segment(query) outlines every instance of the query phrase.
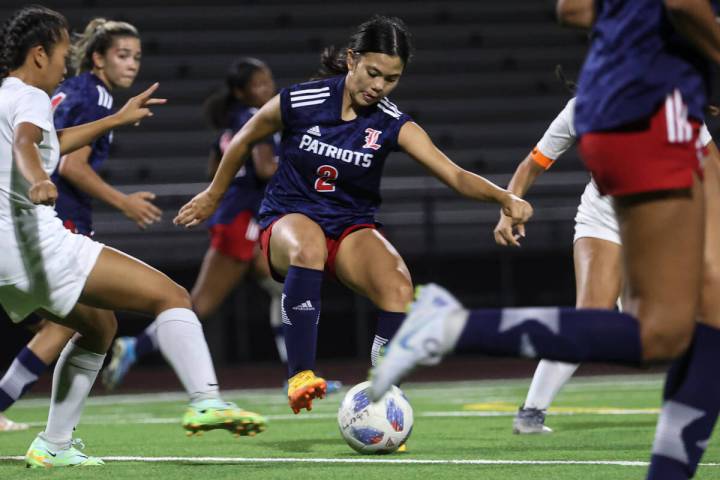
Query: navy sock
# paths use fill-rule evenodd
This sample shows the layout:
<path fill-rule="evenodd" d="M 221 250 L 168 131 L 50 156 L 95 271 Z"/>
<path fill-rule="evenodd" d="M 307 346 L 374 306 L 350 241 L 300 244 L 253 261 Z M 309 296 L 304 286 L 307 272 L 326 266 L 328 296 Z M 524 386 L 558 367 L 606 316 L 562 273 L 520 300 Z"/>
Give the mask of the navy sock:
<path fill-rule="evenodd" d="M 0 412 L 5 411 L 29 390 L 37 381 L 40 375 L 47 369 L 47 365 L 26 346 L 19 353 L 12 363 L 8 370 L 0 381 Z"/>
<path fill-rule="evenodd" d="M 394 336 L 399 329 L 406 315 L 404 312 L 390 312 L 381 310 L 378 315 L 376 330 L 375 335 L 371 349 L 371 365 L 375 367 L 382 349 Z"/>
<path fill-rule="evenodd" d="M 147 331 L 143 331 L 141 334 L 136 337 L 135 352 L 136 360 L 141 358 L 158 350 L 158 348 L 152 336 L 147 333 Z"/>
<path fill-rule="evenodd" d="M 482 309 L 469 312 L 469 317 L 454 350 L 478 352 L 491 355 L 514 356 L 519 355 L 534 358 L 541 358 L 575 363 L 598 361 L 639 364 L 642 360 L 639 326 L 636 320 L 628 314 L 609 310 L 548 307 L 544 308 L 524 308 Z"/>
<path fill-rule="evenodd" d="M 281 313 L 287 353 L 289 378 L 302 370 L 315 370 L 315 362 L 318 326 L 321 307 L 320 298 L 324 271 L 292 266 L 288 270 L 285 280 L 281 303 Z"/>
<path fill-rule="evenodd" d="M 715 379 L 717 365 L 720 361 L 720 330 L 698 323 L 692 343 L 687 353 L 675 361 L 668 372 L 664 393 L 664 402 L 657 428 L 652 452 L 651 463 L 647 478 L 654 480 L 687 479 L 693 477 L 716 423 L 720 406 L 720 385 Z"/>

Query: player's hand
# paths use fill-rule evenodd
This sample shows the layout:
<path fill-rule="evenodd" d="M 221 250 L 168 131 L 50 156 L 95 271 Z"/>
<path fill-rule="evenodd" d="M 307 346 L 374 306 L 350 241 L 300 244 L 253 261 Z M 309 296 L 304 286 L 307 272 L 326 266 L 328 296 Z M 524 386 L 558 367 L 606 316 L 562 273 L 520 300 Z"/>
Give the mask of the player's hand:
<path fill-rule="evenodd" d="M 50 205 L 50 206 L 54 205 L 58 195 L 57 189 L 54 183 L 49 178 L 35 183 L 30 187 L 28 193 L 30 201 L 34 204 Z"/>
<path fill-rule="evenodd" d="M 148 226 L 160 220 L 162 211 L 151 202 L 156 198 L 155 194 L 151 192 L 142 191 L 130 194 L 125 197 L 121 210 L 124 215 L 137 224 L 139 228 L 144 229 Z"/>
<path fill-rule="evenodd" d="M 528 202 L 513 194 L 508 192 L 502 201 L 502 213 L 510 218 L 512 226 L 516 228 L 517 232 L 521 237 L 525 237 L 525 228 L 524 224 L 529 220 L 533 213 L 532 207 Z"/>
<path fill-rule="evenodd" d="M 123 107 L 118 112 L 114 114 L 116 119 L 120 125 L 132 124 L 136 126 L 139 125 L 141 120 L 147 117 L 154 116 L 149 106 L 165 104 L 168 99 L 158 98 L 151 98 L 152 94 L 157 90 L 160 84 L 156 82 L 143 92 L 129 99 Z"/>
<path fill-rule="evenodd" d="M 500 214 L 500 218 L 494 230 L 494 239 L 498 245 L 507 246 L 513 246 L 520 247 L 519 240 L 524 237 L 525 233 L 524 229 L 524 225 L 520 225 L 517 232 L 515 230 L 511 218 L 506 215 L 501 210 Z M 522 229 L 522 234 L 520 233 L 520 229 Z"/>
<path fill-rule="evenodd" d="M 215 196 L 207 189 L 198 194 L 180 209 L 177 216 L 173 220 L 174 224 L 188 227 L 193 227 L 201 223 L 211 216 L 217 208 L 219 202 L 219 198 Z"/>

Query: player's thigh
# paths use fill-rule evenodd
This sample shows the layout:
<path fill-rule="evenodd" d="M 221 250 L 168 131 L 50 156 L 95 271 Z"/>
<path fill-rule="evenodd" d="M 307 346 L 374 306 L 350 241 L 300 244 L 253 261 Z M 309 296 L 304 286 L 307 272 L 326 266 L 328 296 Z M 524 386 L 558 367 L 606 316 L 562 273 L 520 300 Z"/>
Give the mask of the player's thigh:
<path fill-rule="evenodd" d="M 378 307 L 387 311 L 404 311 L 408 303 L 412 300 L 413 288 L 410 273 L 404 261 L 392 244 L 375 229 L 366 228 L 354 232 L 347 236 L 340 244 L 335 260 L 335 273 L 340 281 L 353 290 L 367 297 Z"/>
<path fill-rule="evenodd" d="M 79 302 L 91 306 L 111 310 L 126 310 L 155 315 L 171 308 L 191 308 L 190 296 L 186 290 L 160 271 L 132 257 L 110 247 L 104 247 L 93 269 L 88 277 Z"/>
<path fill-rule="evenodd" d="M 318 224 L 303 214 L 292 213 L 284 216 L 274 223 L 269 243 L 270 253 L 270 260 L 274 269 L 282 275 L 286 274 L 288 269 L 291 265 L 319 270 L 323 270 L 327 256 L 327 247 L 324 232 Z"/>
<path fill-rule="evenodd" d="M 224 254 L 213 248 L 209 248 L 203 260 L 198 277 L 191 293 L 192 302 L 198 316 L 203 319 L 212 314 L 246 274 L 249 268 L 249 263 Z"/>
<path fill-rule="evenodd" d="M 41 328 L 33 337 L 28 344 L 28 348 L 46 364 L 49 365 L 55 361 L 66 344 L 75 334 L 75 330 L 51 321 L 44 321 Z"/>
<path fill-rule="evenodd" d="M 705 250 L 703 280 L 700 321 L 720 329 L 720 158 L 711 156 L 706 159 L 704 184 L 706 208 L 705 235 Z"/>
<path fill-rule="evenodd" d="M 574 242 L 573 253 L 576 283 L 576 307 L 581 308 L 605 308 L 610 309 L 614 308 L 621 290 L 622 280 L 621 246 L 616 243 L 603 239 L 591 237 L 581 237 Z"/>
<path fill-rule="evenodd" d="M 617 199 L 615 203 L 623 248 L 623 267 L 626 285 L 623 308 L 627 312 L 634 315 L 640 322 L 643 353 L 646 360 L 653 360 L 673 358 L 683 352 L 690 341 L 699 304 L 702 271 L 704 236 L 704 203 L 702 183 L 696 178 L 690 190 Z"/>

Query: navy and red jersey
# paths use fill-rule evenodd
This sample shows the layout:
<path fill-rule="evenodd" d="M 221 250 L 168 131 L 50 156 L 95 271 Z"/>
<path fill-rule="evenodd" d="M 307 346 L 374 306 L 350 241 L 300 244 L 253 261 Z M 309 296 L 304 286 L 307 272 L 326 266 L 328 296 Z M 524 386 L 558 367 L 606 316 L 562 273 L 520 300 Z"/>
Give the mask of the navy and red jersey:
<path fill-rule="evenodd" d="M 258 177 L 253 160 L 250 155 L 230 185 L 215 213 L 207 221 L 209 227 L 217 224 L 230 224 L 240 212 L 248 210 L 252 212 L 253 218 L 257 216 L 267 183 L 267 180 Z M 257 108 L 249 107 L 242 105 L 238 105 L 230 112 L 230 128 L 224 131 L 213 145 L 216 154 L 221 157 L 236 132 L 240 130 L 257 111 Z M 276 155 L 280 144 L 271 137 L 260 142 L 271 144 Z"/>
<path fill-rule="evenodd" d="M 51 100 L 54 113 L 54 122 L 57 130 L 96 121 L 112 113 L 113 97 L 99 78 L 90 72 L 86 72 L 66 80 L 57 88 Z M 55 206 L 58 216 L 67 224 L 71 221 L 78 233 L 89 235 L 92 231 L 92 214 L 91 197 L 74 186 L 60 175 L 57 169 L 51 177 L 58 189 L 58 196 Z M 90 145 L 91 151 L 88 162 L 93 170 L 98 171 L 103 163 L 108 158 L 112 141 L 112 130 L 98 138 Z"/>
<path fill-rule="evenodd" d="M 302 213 L 318 223 L 328 236 L 336 238 L 349 226 L 357 224 L 370 224 L 375 222 L 375 214 L 380 204 L 380 182 L 385 161 L 389 153 L 398 149 L 398 136 L 401 126 L 411 119 L 386 98 L 357 112 L 357 118 L 346 122 L 341 115 L 345 76 L 339 76 L 295 85 L 281 91 L 280 101 L 283 126 L 279 169 L 269 183 L 259 214 L 259 223 L 264 229 L 277 218 L 288 213 Z"/>
<path fill-rule="evenodd" d="M 704 118 L 703 112 L 707 102 L 711 71 L 710 62 L 682 36 L 677 32 L 671 22 L 663 2 L 659 0 L 596 0 L 597 17 L 592 32 L 592 43 L 579 78 L 575 116 L 575 125 L 578 136 L 588 132 L 608 131 L 651 116 L 664 103 L 667 96 L 677 89 L 688 109 L 688 116 L 700 121 Z"/>

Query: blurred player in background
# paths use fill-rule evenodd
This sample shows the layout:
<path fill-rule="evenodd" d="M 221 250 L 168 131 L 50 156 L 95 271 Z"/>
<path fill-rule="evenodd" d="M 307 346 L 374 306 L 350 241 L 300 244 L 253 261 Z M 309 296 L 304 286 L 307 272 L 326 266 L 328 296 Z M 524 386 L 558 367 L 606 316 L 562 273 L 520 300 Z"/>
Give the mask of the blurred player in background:
<path fill-rule="evenodd" d="M 424 131 L 387 98 L 397 85 L 411 54 L 411 40 L 406 25 L 398 18 L 376 16 L 361 25 L 344 50 L 327 49 L 323 57 L 322 79 L 292 86 L 270 100 L 234 137 L 210 186 L 181 208 L 175 222 L 187 226 L 197 225 L 212 215 L 254 143 L 282 130 L 281 158 L 278 171 L 271 180 L 260 210 L 263 249 L 269 259 L 273 277 L 284 280 L 282 311 L 288 355 L 288 397 L 291 410 L 312 409 L 312 399 L 325 396 L 326 382 L 314 374 L 318 325 L 321 306 L 320 295 L 324 272 L 328 272 L 352 290 L 367 297 L 381 310 L 373 353 L 375 359 L 384 340 L 391 337 L 404 317 L 404 309 L 412 297 L 413 286 L 408 269 L 398 252 L 377 230 L 375 213 L 380 203 L 379 185 L 385 160 L 392 151 L 403 150 L 438 178 L 462 195 L 478 200 L 498 202 L 517 225 L 524 223 L 533 212 L 529 204 L 483 178 L 460 168 L 439 150 Z"/>
<path fill-rule="evenodd" d="M 601 196 L 595 183 L 591 180 L 585 188 L 575 219 L 575 232 L 573 246 L 576 286 L 576 308 L 612 308 L 619 302 L 622 285 L 621 241 L 611 197 Z M 553 121 L 536 146 L 518 167 L 507 188 L 520 197 L 524 197 L 539 175 L 548 169 L 558 158 L 575 144 L 577 138 L 574 126 L 575 98 L 572 98 Z M 544 424 L 546 412 L 556 395 L 577 369 L 580 364 L 541 360 L 536 370 L 524 404 L 520 408 L 513 422 L 513 433 L 521 434 L 551 433 L 551 429 Z M 501 214 L 494 232 L 496 243 L 506 246 L 519 246 L 519 240 L 514 233 L 510 219 Z M 714 161 L 720 161 L 714 143 L 704 123 L 700 132 L 700 140 L 714 157 Z"/>
<path fill-rule="evenodd" d="M 693 476 L 711 435 L 720 409 L 720 383 L 714 381 L 716 365 L 720 362 L 720 186 L 719 164 L 712 157 L 700 166 L 706 155 L 699 138 L 711 77 L 710 60 L 720 64 L 720 29 L 710 2 L 687 0 L 664 1 L 644 0 L 623 1 L 561 0 L 557 6 L 562 20 L 593 29 L 592 44 L 580 76 L 575 112 L 575 126 L 583 159 L 601 193 L 612 196 L 622 242 L 624 280 L 623 311 L 559 308 L 513 308 L 466 311 L 448 292 L 433 284 L 422 290 L 381 365 L 373 372 L 372 397 L 377 399 L 417 364 L 437 363 L 443 353 L 455 349 L 502 355 L 520 355 L 573 362 L 608 361 L 631 363 L 675 359 L 667 375 L 648 479 L 685 479 Z"/>
<path fill-rule="evenodd" d="M 0 247 L 4 254 L 0 263 L 0 303 L 14 322 L 20 322 L 34 311 L 79 333 L 65 347 L 57 360 L 47 426 L 35 439 L 26 453 L 26 464 L 31 467 L 54 467 L 103 464 L 101 459 L 83 454 L 71 438 L 87 398 L 118 326 L 112 310 L 122 309 L 155 315 L 161 324 L 158 328 L 161 349 L 177 373 L 190 397 L 190 404 L 181 424 L 190 432 L 219 428 L 250 436 L 265 428 L 265 419 L 221 400 L 214 370 L 200 324 L 192 310 L 188 293 L 162 273 L 133 258 L 65 228 L 52 207 L 58 196 L 58 190 L 50 178 L 63 154 L 77 151 L 118 126 L 137 123 L 152 114 L 149 107 L 166 102 L 152 97 L 156 84 L 127 102 L 118 112 L 89 123 L 66 128 L 55 133 L 50 96 L 66 73 L 65 60 L 71 48 L 67 20 L 60 13 L 34 5 L 15 12 L 3 25 L 0 61 L 0 157 L 4 163 L 0 164 Z"/>
<path fill-rule="evenodd" d="M 252 270 L 259 284 L 271 297 L 269 315 L 274 334 L 279 357 L 284 364 L 287 360 L 280 311 L 280 302 L 283 286 L 271 278 L 266 258 L 260 254 L 259 239 L 260 228 L 256 220 L 267 182 L 277 169 L 278 134 L 261 140 L 252 146 L 251 161 L 246 162 L 233 180 L 218 209 L 208 222 L 211 241 L 201 266 L 199 275 L 191 294 L 194 309 L 200 319 L 204 320 L 214 313 L 228 295 Z M 240 58 L 231 64 L 225 79 L 225 87 L 205 102 L 205 115 L 214 128 L 221 133 L 211 149 L 208 164 L 210 178 L 215 175 L 221 158 L 233 136 L 276 92 L 275 83 L 270 68 L 263 62 L 255 58 Z M 157 350 L 156 323 L 152 324 L 138 337 L 120 337 L 114 343 L 112 361 L 103 373 L 103 384 L 112 390 L 120 383 L 130 367 L 142 357 Z M 340 382 L 328 382 L 329 389 L 338 390 Z"/>

